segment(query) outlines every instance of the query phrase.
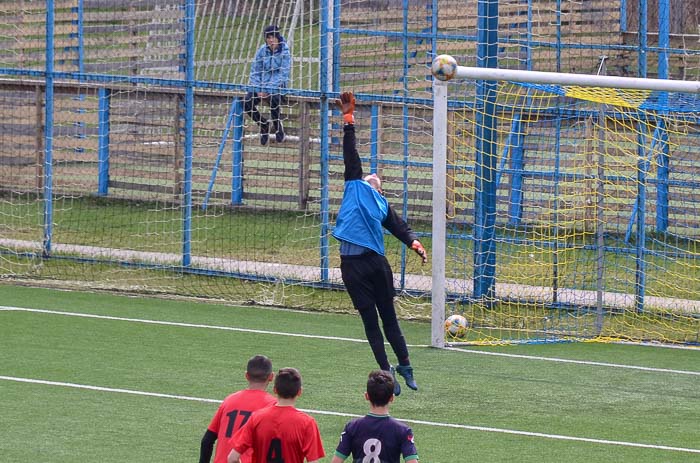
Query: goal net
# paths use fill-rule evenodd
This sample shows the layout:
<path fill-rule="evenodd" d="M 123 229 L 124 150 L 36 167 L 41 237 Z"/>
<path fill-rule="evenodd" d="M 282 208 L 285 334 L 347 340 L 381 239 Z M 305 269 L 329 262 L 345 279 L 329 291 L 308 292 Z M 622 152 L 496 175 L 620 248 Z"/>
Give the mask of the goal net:
<path fill-rule="evenodd" d="M 435 164 L 433 244 L 433 344 L 456 343 L 490 344 L 594 340 L 696 344 L 700 341 L 700 200 L 700 112 L 699 83 L 458 67 L 457 77 L 448 83 L 434 83 L 434 150 Z M 445 338 L 444 321 L 450 314 L 464 314 L 470 328 L 463 338 Z"/>
<path fill-rule="evenodd" d="M 415 19 L 422 29 L 431 24 L 423 9 L 411 9 L 411 18 L 397 13 L 392 1 L 375 7 L 362 2 L 281 1 L 277 2 L 202 0 L 61 0 L 42 2 L 22 0 L 4 3 L 0 16 L 0 214 L 0 282 L 159 295 L 197 297 L 239 304 L 273 305 L 311 310 L 353 311 L 340 276 L 338 242 L 330 236 L 343 195 L 342 116 L 333 110 L 333 100 L 340 88 L 358 93 L 356 135 L 365 170 L 382 175 L 386 197 L 419 233 L 430 225 L 430 89 L 423 42 L 396 40 L 396 31 Z M 387 257 L 395 271 L 397 302 L 400 317 L 429 317 L 429 272 L 395 239 L 387 239 Z M 249 79 L 257 53 L 265 50 L 265 32 L 275 25 L 290 51 L 289 83 L 281 90 Z M 284 137 L 244 110 L 248 92 L 282 95 L 279 118 L 284 126 Z M 269 123 L 274 119 L 271 98 L 257 106 Z M 356 18 L 362 18 L 365 33 L 358 35 Z M 409 96 L 422 104 L 403 105 Z M 327 32 L 338 27 L 354 32 Z"/>

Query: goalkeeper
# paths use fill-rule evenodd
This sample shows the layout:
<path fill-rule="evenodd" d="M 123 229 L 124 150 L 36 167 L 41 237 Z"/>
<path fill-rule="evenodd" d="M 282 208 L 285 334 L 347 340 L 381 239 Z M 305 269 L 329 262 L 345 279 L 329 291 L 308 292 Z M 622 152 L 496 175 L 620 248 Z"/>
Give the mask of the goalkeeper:
<path fill-rule="evenodd" d="M 389 232 L 416 252 L 422 259 L 423 264 L 427 262 L 427 255 L 416 235 L 407 224 L 391 207 L 382 193 L 381 179 L 375 174 L 364 176 L 360 158 L 356 146 L 354 119 L 355 99 L 353 93 L 345 91 L 337 102 L 344 119 L 343 155 L 345 168 L 344 175 L 345 184 L 343 197 L 333 235 L 340 242 L 341 270 L 342 279 L 355 308 L 360 314 L 368 341 L 379 367 L 394 374 L 398 372 L 405 380 L 407 386 L 414 390 L 418 389 L 410 362 L 408 349 L 397 319 L 394 304 L 394 286 L 392 270 L 385 256 L 383 232 L 382 228 L 386 228 Z M 379 323 L 381 317 L 385 336 L 399 361 L 395 369 L 389 362 L 384 345 L 384 339 Z M 393 393 L 398 396 L 402 390 L 396 380 Z"/>

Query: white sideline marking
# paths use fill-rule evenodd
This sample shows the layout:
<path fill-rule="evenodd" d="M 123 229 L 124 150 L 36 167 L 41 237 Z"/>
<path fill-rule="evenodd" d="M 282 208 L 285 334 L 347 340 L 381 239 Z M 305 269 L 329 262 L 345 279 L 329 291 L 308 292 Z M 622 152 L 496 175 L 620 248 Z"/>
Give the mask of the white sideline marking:
<path fill-rule="evenodd" d="M 132 395 L 144 396 L 182 400 L 212 403 L 220 404 L 221 400 L 209 399 L 186 396 L 140 391 L 127 389 L 103 387 L 99 386 L 85 385 L 73 383 L 52 381 L 8 376 L 4 376 L 0 375 L 0 379 L 10 381 L 25 383 L 45 385 L 65 387 L 88 390 L 104 392 L 120 393 Z"/>
<path fill-rule="evenodd" d="M 350 342 L 365 343 L 366 340 L 319 335 L 302 334 L 253 329 L 201 324 L 142 319 L 120 317 L 101 315 L 82 313 L 67 312 L 43 309 L 38 309 L 4 306 L 0 306 L 0 310 L 4 310 L 51 314 L 87 318 L 104 319 L 109 320 L 148 324 L 171 326 L 209 329 L 272 335 L 309 338 L 331 340 L 338 340 Z"/>
<path fill-rule="evenodd" d="M 700 449 L 678 447 L 601 439 L 570 436 L 497 428 L 416 420 L 397 417 L 401 421 L 408 423 L 439 427 L 517 435 L 549 439 L 574 441 L 599 444 L 652 449 L 700 454 Z M 102 392 L 119 393 L 141 396 L 220 404 L 221 400 L 169 394 L 155 393 L 135 390 L 87 385 L 72 383 L 6 376 L 0 376 L 0 380 L 34 384 L 82 389 Z M 312 414 L 338 416 L 352 418 L 364 416 L 355 414 L 320 410 L 300 409 L 301 411 Z"/>
<path fill-rule="evenodd" d="M 169 326 L 210 329 L 272 335 L 342 341 L 358 343 L 367 343 L 365 339 L 348 338 L 332 336 L 315 335 L 272 331 L 212 325 L 130 318 L 52 310 L 27 308 L 8 306 L 0 306 L 0 311 L 17 311 L 100 319 Z M 679 370 L 599 362 L 536 356 L 521 354 L 512 354 L 465 349 L 450 347 L 444 347 L 447 350 L 482 355 L 486 355 L 554 362 L 637 370 L 642 371 L 668 373 L 700 376 L 700 371 Z M 430 345 L 423 345 L 409 344 L 408 346 L 414 348 L 430 348 Z"/>
<path fill-rule="evenodd" d="M 631 365 L 617 364 L 602 362 L 578 360 L 566 359 L 551 357 L 544 357 L 521 354 L 513 354 L 465 349 L 450 347 L 446 347 L 445 350 L 457 351 L 476 354 L 526 359 L 548 361 L 560 363 L 568 363 L 594 366 L 615 367 L 613 368 L 630 369 L 643 371 L 658 372 L 680 374 L 700 376 L 700 371 L 695 371 L 679 370 L 639 366 Z"/>

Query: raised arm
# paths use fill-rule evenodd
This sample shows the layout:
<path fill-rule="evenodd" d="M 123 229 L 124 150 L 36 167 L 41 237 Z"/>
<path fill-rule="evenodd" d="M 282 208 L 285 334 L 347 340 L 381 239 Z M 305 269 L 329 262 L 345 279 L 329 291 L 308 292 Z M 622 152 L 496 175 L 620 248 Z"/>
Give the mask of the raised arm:
<path fill-rule="evenodd" d="M 342 111 L 344 120 L 343 155 L 345 168 L 344 177 L 345 181 L 362 179 L 363 174 L 361 161 L 356 146 L 356 142 L 354 122 L 354 117 L 355 99 L 352 92 L 343 92 L 337 103 L 338 108 Z"/>

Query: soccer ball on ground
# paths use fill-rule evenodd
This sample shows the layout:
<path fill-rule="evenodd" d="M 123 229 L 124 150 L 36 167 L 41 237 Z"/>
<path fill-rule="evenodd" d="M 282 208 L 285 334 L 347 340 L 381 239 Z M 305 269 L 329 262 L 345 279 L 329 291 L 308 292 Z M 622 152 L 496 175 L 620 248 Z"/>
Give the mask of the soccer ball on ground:
<path fill-rule="evenodd" d="M 453 78 L 457 71 L 457 63 L 454 57 L 444 54 L 436 56 L 434 59 L 431 66 L 431 72 L 436 79 L 443 81 L 447 81 Z"/>
<path fill-rule="evenodd" d="M 465 335 L 468 328 L 468 323 L 465 317 L 459 314 L 455 314 L 448 317 L 445 322 L 445 329 L 448 334 L 453 337 L 462 337 Z"/>

